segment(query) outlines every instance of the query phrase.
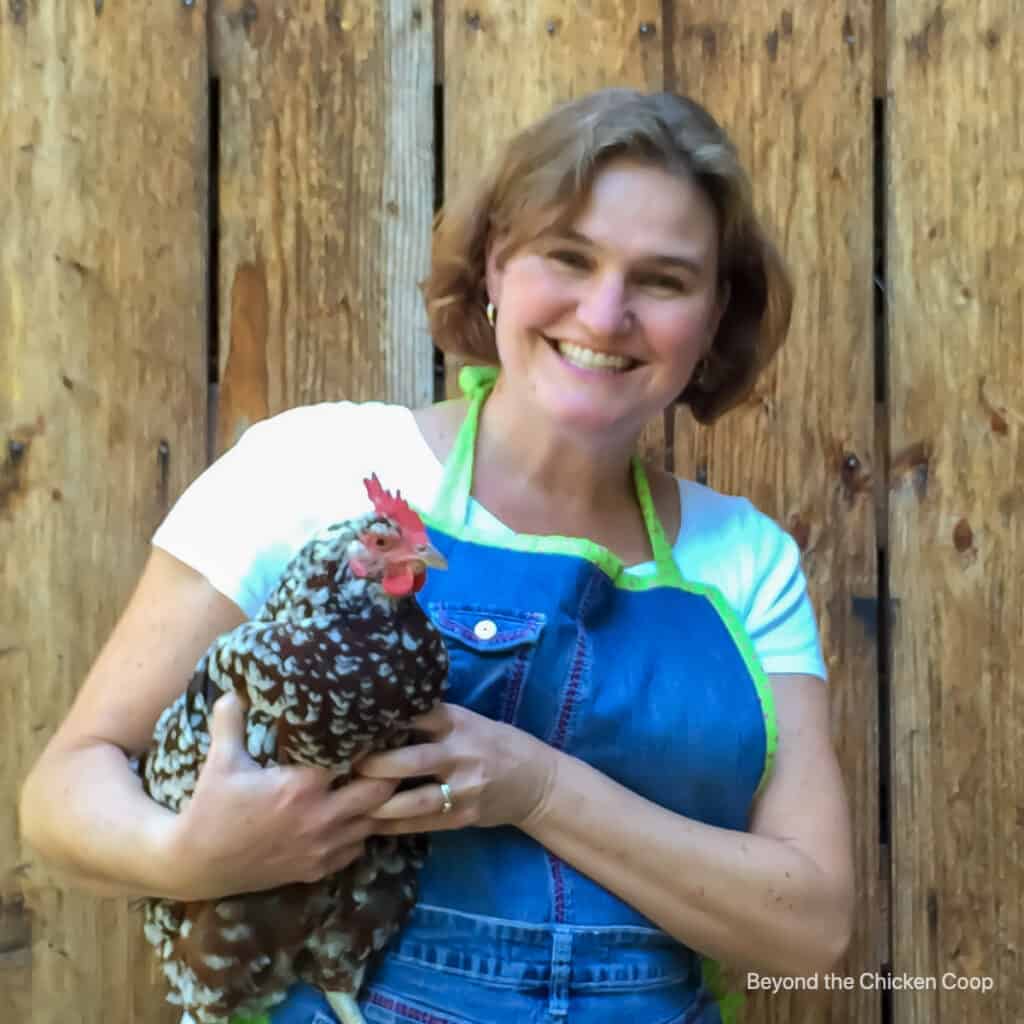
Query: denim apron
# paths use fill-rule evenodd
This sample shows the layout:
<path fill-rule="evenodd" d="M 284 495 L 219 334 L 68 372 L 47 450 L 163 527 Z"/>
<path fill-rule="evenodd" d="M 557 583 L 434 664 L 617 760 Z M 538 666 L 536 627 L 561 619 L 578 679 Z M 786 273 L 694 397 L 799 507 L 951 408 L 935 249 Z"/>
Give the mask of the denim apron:
<path fill-rule="evenodd" d="M 685 582 L 657 517 L 641 463 L 634 459 L 633 477 L 654 557 L 653 572 L 629 572 L 611 552 L 585 539 L 484 533 L 468 525 L 475 442 L 480 410 L 495 378 L 495 370 L 464 369 L 459 383 L 471 399 L 468 413 L 446 465 L 437 505 L 423 516 L 434 544 L 448 558 L 448 571 L 431 573 L 419 599 L 445 637 L 450 656 L 448 701 L 517 727 L 586 762 L 634 792 L 676 813 L 723 829 L 746 830 L 753 799 L 770 772 L 777 737 L 769 685 L 737 616 L 714 588 Z M 742 996 L 728 993 L 717 966 L 669 936 L 634 909 L 512 826 L 435 832 L 421 879 L 418 905 L 362 988 L 359 1005 L 368 1024 L 726 1024 L 736 1020 Z M 272 1024 L 327 1024 L 336 1020 L 317 991 L 298 985 L 271 1016 Z"/>

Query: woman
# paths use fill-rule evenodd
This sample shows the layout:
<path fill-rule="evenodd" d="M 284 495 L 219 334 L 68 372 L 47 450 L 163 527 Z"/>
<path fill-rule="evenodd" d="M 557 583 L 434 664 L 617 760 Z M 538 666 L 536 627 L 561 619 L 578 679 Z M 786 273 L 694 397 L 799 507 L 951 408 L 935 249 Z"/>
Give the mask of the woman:
<path fill-rule="evenodd" d="M 484 184 L 438 220 L 426 296 L 435 341 L 448 351 L 497 368 L 463 371 L 464 398 L 415 411 L 378 404 L 327 403 L 285 413 L 256 426 L 188 490 L 163 524 L 135 594 L 23 792 L 22 821 L 28 840 L 58 864 L 104 890 L 197 899 L 319 877 L 350 862 L 369 833 L 433 832 L 417 910 L 362 994 L 367 1021 L 573 1021 L 715 1022 L 730 1016 L 710 980 L 712 959 L 763 973 L 804 975 L 831 968 L 849 943 L 853 900 L 849 814 L 830 738 L 823 662 L 795 543 L 750 504 L 644 466 L 632 455 L 643 426 L 679 399 L 708 422 L 741 399 L 786 332 L 791 297 L 784 271 L 752 212 L 746 179 L 722 130 L 698 105 L 678 97 L 608 89 L 564 106 L 515 138 Z M 245 757 L 238 702 L 218 701 L 211 752 L 192 803 L 175 817 L 145 799 L 127 764 L 212 638 L 255 612 L 285 562 L 315 528 L 364 510 L 360 480 L 374 470 L 423 510 L 450 569 L 431 576 L 420 600 L 446 633 L 452 655 L 450 700 L 419 721 L 425 742 L 363 761 L 360 779 L 336 793 L 311 769 L 258 770 Z M 273 1016 L 282 1023 L 330 1019 L 312 992 L 300 992 Z M 437 779 L 396 791 L 404 777 Z"/>

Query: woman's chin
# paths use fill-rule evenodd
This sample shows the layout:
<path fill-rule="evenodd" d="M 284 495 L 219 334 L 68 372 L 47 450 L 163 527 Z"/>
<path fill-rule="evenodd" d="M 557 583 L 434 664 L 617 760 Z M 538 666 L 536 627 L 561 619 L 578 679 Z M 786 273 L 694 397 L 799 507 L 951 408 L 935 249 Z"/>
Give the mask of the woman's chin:
<path fill-rule="evenodd" d="M 617 437 L 642 418 L 637 410 L 631 409 L 628 403 L 621 401 L 621 396 L 588 393 L 587 389 L 571 390 L 540 386 L 534 392 L 538 415 L 548 422 L 551 428 L 559 432 L 597 439 Z"/>

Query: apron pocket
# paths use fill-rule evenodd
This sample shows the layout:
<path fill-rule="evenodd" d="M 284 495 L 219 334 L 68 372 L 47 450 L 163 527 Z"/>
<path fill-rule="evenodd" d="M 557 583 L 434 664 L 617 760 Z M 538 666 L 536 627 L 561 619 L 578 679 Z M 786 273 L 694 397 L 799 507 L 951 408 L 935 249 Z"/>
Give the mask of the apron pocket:
<path fill-rule="evenodd" d="M 429 615 L 445 639 L 449 655 L 449 682 L 446 698 L 494 720 L 508 722 L 515 721 L 522 687 L 546 620 L 542 613 L 512 611 L 481 605 L 455 605 L 445 602 L 431 602 L 428 606 Z"/>

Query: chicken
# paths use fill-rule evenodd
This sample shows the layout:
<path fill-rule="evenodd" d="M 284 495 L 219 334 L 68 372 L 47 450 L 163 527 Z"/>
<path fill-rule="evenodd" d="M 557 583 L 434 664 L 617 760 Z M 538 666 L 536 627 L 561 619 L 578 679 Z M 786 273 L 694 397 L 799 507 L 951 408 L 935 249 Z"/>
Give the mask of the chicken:
<path fill-rule="evenodd" d="M 438 703 L 446 685 L 448 659 L 444 641 L 415 599 L 428 567 L 445 568 L 444 558 L 430 545 L 422 520 L 400 495 L 385 492 L 375 476 L 364 482 L 375 510 L 360 518 L 326 527 L 300 550 L 255 618 L 216 639 L 201 659 L 185 692 L 159 716 L 150 746 L 137 763 L 144 790 L 160 804 L 178 813 L 189 799 L 210 746 L 209 713 L 218 695 L 233 689 L 247 707 L 246 737 L 249 754 L 261 765 L 294 764 L 325 767 L 339 786 L 350 778 L 354 763 L 366 753 L 398 747 L 410 739 L 409 720 Z M 298 884 L 216 900 L 189 902 L 143 900 L 146 938 L 155 948 L 170 987 L 169 1001 L 184 1006 L 186 1021 L 220 1024 L 237 1014 L 261 1014 L 283 999 L 289 986 L 300 979 L 321 988 L 343 1021 L 362 1021 L 354 999 L 369 961 L 399 927 L 415 902 L 416 874 L 427 849 L 424 836 L 369 837 L 362 857 L 345 869 L 312 884 Z"/>

